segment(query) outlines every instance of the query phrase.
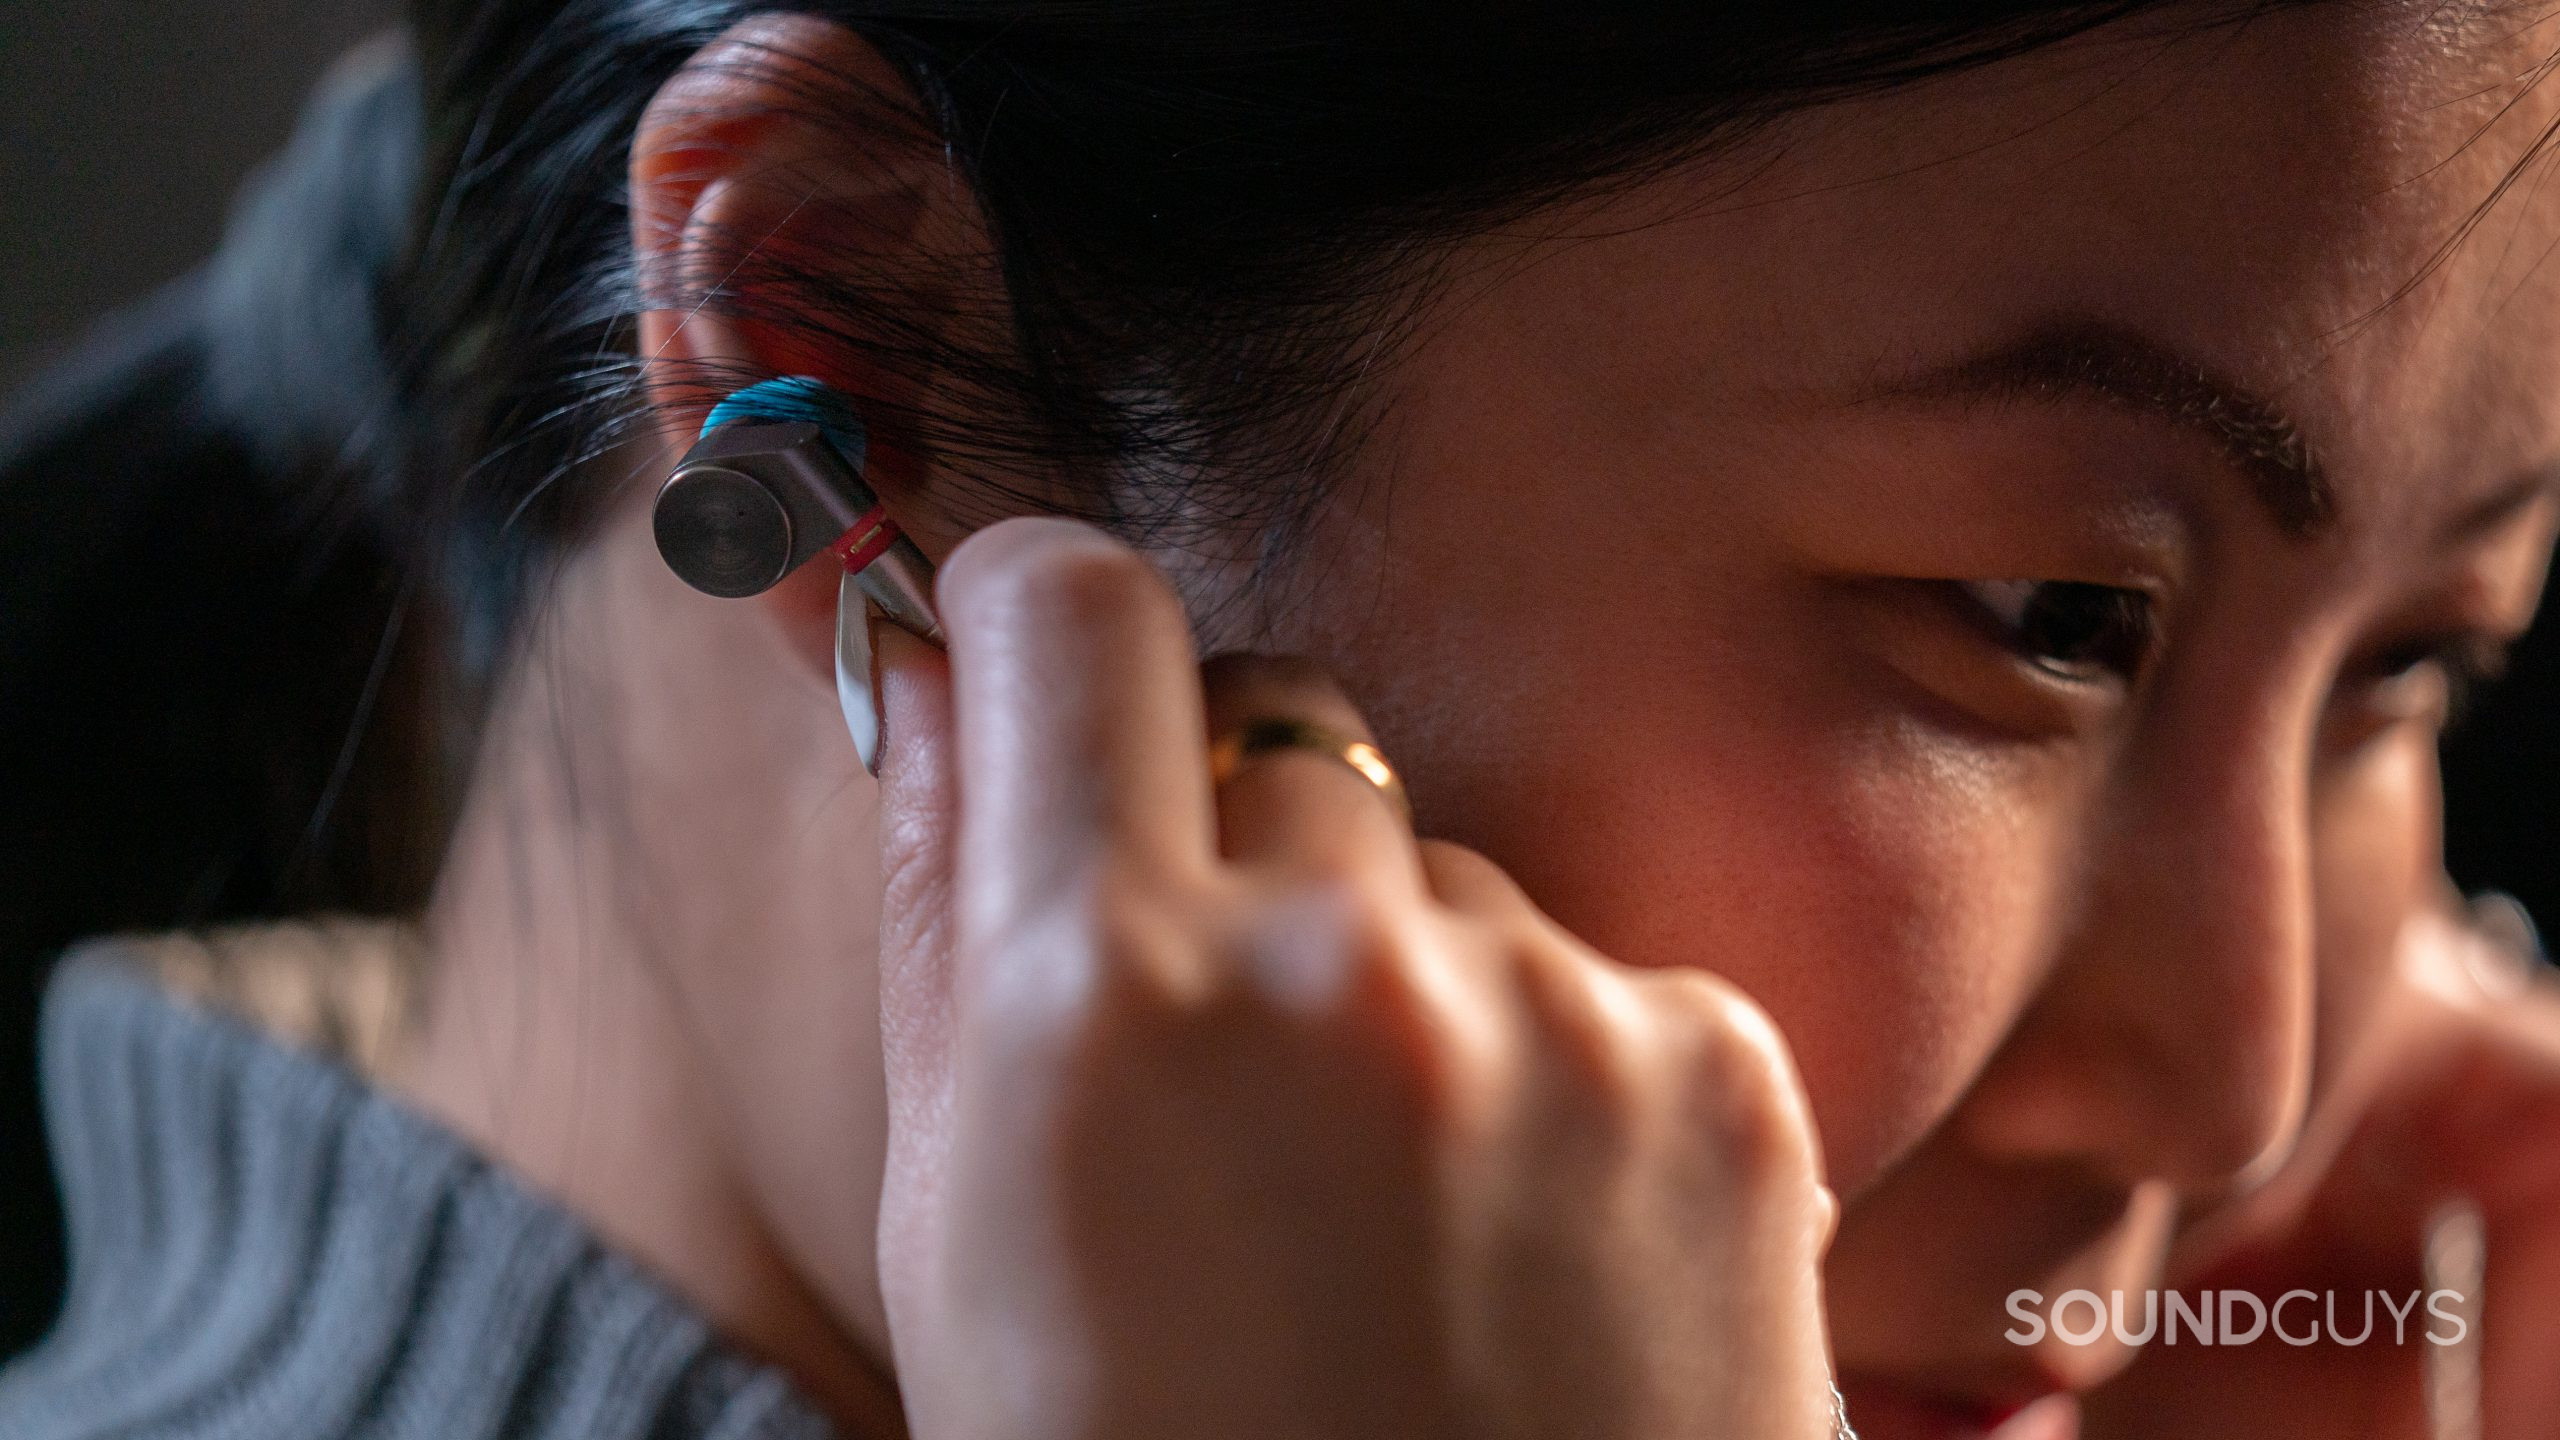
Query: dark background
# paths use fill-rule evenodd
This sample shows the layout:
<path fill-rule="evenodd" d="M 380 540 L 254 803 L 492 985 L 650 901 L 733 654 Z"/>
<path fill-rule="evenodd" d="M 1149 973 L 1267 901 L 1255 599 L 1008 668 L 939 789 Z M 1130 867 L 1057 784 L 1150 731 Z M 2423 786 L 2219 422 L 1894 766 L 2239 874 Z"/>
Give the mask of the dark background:
<path fill-rule="evenodd" d="M 230 195 L 246 171 L 283 140 L 301 95 L 331 57 L 377 27 L 393 7 L 378 0 L 0 0 L 0 390 L 13 389 L 100 313 L 178 275 L 204 256 L 217 236 Z"/>
<path fill-rule="evenodd" d="M 208 255 L 219 236 L 231 194 L 253 165 L 283 142 L 303 93 L 333 57 L 380 25 L 394 6 L 374 0 L 0 0 L 0 393 L 10 392 L 66 351 L 92 320 L 180 275 Z M 59 1223 L 44 1158 L 33 1087 L 30 1017 L 39 956 L 0 954 L 0 1358 L 31 1342 L 51 1319 L 60 1283 Z M 85 857 L 111 867 L 116 855 Z"/>
<path fill-rule="evenodd" d="M 377 27 L 392 7 L 380 0 L 244 0 L 222 5 L 111 0 L 0 0 L 0 391 L 12 390 L 66 350 L 92 320 L 188 270 L 216 243 L 230 195 L 247 171 L 284 139 L 300 96 L 331 58 Z M 2560 716 L 2560 622 L 2551 622 L 2526 647 L 2511 679 L 2482 705 L 2448 748 L 2452 867 L 2467 886 L 2496 885 L 2518 893 L 2547 924 L 2560 920 L 2560 866 L 2552 863 L 2553 816 L 2560 813 L 2553 721 Z M 55 1215 L 36 1117 L 28 1021 L 40 956 L 0 955 L 0 1284 L 0 1357 L 32 1339 L 50 1318 L 60 1278 Z"/>

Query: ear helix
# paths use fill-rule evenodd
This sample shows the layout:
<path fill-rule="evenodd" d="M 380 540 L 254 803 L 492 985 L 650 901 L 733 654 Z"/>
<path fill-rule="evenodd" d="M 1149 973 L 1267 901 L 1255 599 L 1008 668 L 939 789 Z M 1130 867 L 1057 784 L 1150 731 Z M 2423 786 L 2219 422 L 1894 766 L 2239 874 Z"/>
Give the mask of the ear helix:
<path fill-rule="evenodd" d="M 879 718 L 870 682 L 869 612 L 938 645 L 944 637 L 931 600 L 933 567 L 897 526 L 863 478 L 868 433 L 846 395 L 810 377 L 781 377 L 738 390 L 713 407 L 697 440 L 658 492 L 653 513 L 654 540 L 670 569 L 694 588 L 725 599 L 760 595 L 824 551 L 844 566 L 837 617 L 837 685 L 846 721 L 867 769 L 878 770 Z"/>

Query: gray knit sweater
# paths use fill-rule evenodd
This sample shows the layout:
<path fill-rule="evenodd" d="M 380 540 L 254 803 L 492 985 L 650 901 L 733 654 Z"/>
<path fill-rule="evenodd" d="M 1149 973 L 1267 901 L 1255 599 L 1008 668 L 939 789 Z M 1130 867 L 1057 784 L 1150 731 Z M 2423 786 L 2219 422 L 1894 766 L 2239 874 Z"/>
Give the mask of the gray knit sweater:
<path fill-rule="evenodd" d="M 71 1240 L 71 1299 L 53 1336 L 0 1372 L 0 1438 L 27 1440 L 151 1437 L 155 1440 L 569 1440 L 825 1440 L 831 1431 L 781 1373 L 727 1350 L 697 1314 L 555 1205 L 535 1195 L 440 1128 L 335 1063 L 172 994 L 118 941 L 78 949 L 58 968 L 43 1006 L 41 1047 L 48 1125 L 65 1193 Z"/>

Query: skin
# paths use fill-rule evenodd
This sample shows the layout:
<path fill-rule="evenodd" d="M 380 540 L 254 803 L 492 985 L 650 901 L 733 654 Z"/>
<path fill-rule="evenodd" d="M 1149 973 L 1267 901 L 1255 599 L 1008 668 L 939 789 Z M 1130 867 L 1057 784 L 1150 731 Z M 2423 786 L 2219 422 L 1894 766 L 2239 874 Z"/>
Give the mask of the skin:
<path fill-rule="evenodd" d="M 393 1082 L 652 1263 L 744 1344 L 787 1365 L 849 1432 L 932 1435 L 1402 1429 L 1671 1435 L 1706 1414 L 1767 1436 L 1826 1433 L 1802 1399 L 1833 1361 L 1868 1440 L 1981 1434 L 2023 1403 L 2003 1436 L 2423 1434 L 2418 1349 L 2009 1344 L 2011 1292 L 2196 1285 L 2411 1290 L 2427 1214 L 2457 1188 L 2488 1214 L 2487 1434 L 2549 1434 L 2559 1402 L 2560 1184 L 2560 1003 L 2447 918 L 2433 756 L 2451 647 L 2513 636 L 2533 614 L 2552 543 L 2560 446 L 2560 205 L 2537 169 L 2481 212 L 2560 104 L 2531 74 L 2560 38 L 2534 15 L 2325 7 L 2170 42 L 2124 29 L 1926 86 L 1803 114 L 1744 156 L 1690 166 L 1456 246 L 1416 343 L 1371 379 L 1385 421 L 1278 574 L 1185 565 L 1182 594 L 1230 627 L 1185 642 L 1180 603 L 1143 557 L 1062 521 L 1016 520 L 964 537 L 936 457 L 887 445 L 874 476 L 944 573 L 951 656 L 885 640 L 885 783 L 854 765 L 824 666 L 834 582 L 813 570 L 755 605 L 696 597 L 657 564 L 635 482 L 524 641 L 429 922 L 439 957 L 427 1017 Z M 655 264 L 720 266 L 740 233 L 853 263 L 924 265 L 974 253 L 976 214 L 946 175 L 847 147 L 782 104 L 777 81 L 698 61 L 654 108 L 634 153 L 635 245 Z M 2195 419 L 2056 375 L 2136 376 L 2130 342 L 2280 411 L 2326 485 L 2325 519 Z M 1207 791 L 1206 719 L 1275 709 L 1366 727 L 1411 786 L 1422 845 L 1347 770 L 1289 756 Z M 2044 665 L 1999 618 L 2022 580 L 2138 593 L 2157 629 L 2138 665 Z M 643 323 L 645 354 L 833 375 L 858 395 L 895 382 L 751 325 L 663 311 Z M 814 67 L 888 80 L 843 31 L 785 20 L 746 37 Z M 1185 1182 L 1298 1155 L 1267 1190 Z M 1193 666 L 1238 642 L 1304 663 Z M 670 436 L 700 417 L 667 380 Z M 1186 1257 L 1127 1282 L 1129 1253 Z"/>

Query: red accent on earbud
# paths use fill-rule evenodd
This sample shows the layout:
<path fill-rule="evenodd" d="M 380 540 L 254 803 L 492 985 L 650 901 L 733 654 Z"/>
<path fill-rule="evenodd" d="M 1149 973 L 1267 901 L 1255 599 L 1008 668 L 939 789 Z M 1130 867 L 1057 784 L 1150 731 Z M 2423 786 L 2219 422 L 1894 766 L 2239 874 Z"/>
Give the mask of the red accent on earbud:
<path fill-rule="evenodd" d="M 837 556 L 848 573 L 858 573 L 885 553 L 901 532 L 885 512 L 885 506 L 875 504 L 828 548 Z"/>

